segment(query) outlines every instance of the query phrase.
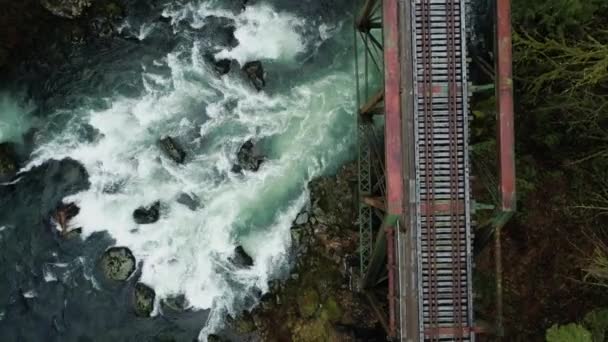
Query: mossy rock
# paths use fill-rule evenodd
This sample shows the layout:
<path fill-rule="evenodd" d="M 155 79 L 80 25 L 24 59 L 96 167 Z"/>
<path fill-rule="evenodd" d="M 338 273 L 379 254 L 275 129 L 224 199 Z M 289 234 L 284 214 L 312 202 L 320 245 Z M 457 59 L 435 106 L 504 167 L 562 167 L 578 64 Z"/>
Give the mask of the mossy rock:
<path fill-rule="evenodd" d="M 333 297 L 329 297 L 322 305 L 322 310 L 320 315 L 321 319 L 329 321 L 335 323 L 341 320 L 343 314 L 342 310 L 340 306 Z"/>
<path fill-rule="evenodd" d="M 329 327 L 325 321 L 319 320 L 307 320 L 300 322 L 294 327 L 292 337 L 293 342 L 306 342 L 329 341 L 334 340 L 331 338 L 332 334 Z"/>
<path fill-rule="evenodd" d="M 118 3 L 114 2 L 109 2 L 104 5 L 103 10 L 105 16 L 112 18 L 118 17 L 122 17 L 124 15 L 123 10 L 123 9 Z"/>
<path fill-rule="evenodd" d="M 104 274 L 108 279 L 119 281 L 124 281 L 128 279 L 135 270 L 135 258 L 130 250 L 125 247 L 112 247 L 105 251 L 101 259 L 101 267 Z"/>
<path fill-rule="evenodd" d="M 146 285 L 142 283 L 136 283 L 134 290 L 134 294 L 133 303 L 135 312 L 137 316 L 144 317 L 149 317 L 153 310 L 154 305 L 155 293 L 153 289 Z"/>
<path fill-rule="evenodd" d="M 256 331 L 256 326 L 252 315 L 248 312 L 244 311 L 242 315 L 234 322 L 234 327 L 236 331 L 240 334 L 248 334 L 253 332 Z"/>
<path fill-rule="evenodd" d="M 299 294 L 297 300 L 299 312 L 302 317 L 309 318 L 315 315 L 319 307 L 320 301 L 319 296 L 317 292 L 314 288 L 306 288 Z"/>

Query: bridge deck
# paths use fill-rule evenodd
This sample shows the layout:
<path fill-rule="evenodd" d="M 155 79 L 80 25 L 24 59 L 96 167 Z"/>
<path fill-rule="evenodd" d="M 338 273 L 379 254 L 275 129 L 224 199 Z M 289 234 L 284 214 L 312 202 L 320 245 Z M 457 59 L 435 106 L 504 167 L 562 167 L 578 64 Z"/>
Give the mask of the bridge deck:
<path fill-rule="evenodd" d="M 402 147 L 404 187 L 404 230 L 397 234 L 397 249 L 399 272 L 400 335 L 402 340 L 447 341 L 473 341 L 472 279 L 469 168 L 467 70 L 465 40 L 465 0 L 411 0 L 399 3 L 399 26 L 401 85 Z M 385 18 L 385 33 L 392 23 Z M 386 87 L 387 99 L 391 91 Z M 387 67 L 385 73 L 391 72 Z"/>

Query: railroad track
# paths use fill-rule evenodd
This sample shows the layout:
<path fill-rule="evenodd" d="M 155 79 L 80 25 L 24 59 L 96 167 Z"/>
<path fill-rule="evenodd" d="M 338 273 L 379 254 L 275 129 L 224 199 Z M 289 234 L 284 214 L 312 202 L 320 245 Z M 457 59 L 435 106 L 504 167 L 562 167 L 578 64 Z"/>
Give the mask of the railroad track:
<path fill-rule="evenodd" d="M 468 133 L 468 112 L 467 71 L 464 40 L 464 0 L 415 0 L 413 10 L 414 70 L 416 150 L 418 208 L 419 292 L 419 316 L 421 340 L 430 341 L 473 341 L 472 325 L 471 256 L 471 232 L 469 200 Z"/>

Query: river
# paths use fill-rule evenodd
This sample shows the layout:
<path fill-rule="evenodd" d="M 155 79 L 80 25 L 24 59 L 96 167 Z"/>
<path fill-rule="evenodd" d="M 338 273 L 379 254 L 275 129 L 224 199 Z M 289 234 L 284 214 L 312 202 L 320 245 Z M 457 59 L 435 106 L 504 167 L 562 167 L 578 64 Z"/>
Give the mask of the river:
<path fill-rule="evenodd" d="M 51 75 L 37 98 L 11 91 L 0 95 L 0 140 L 17 142 L 24 162 L 15 182 L 0 185 L 0 341 L 179 341 L 206 340 L 206 335 L 225 328 L 226 317 L 255 306 L 261 293 L 268 291 L 268 282 L 289 270 L 290 225 L 309 198 L 306 185 L 314 177 L 333 172 L 354 154 L 355 133 L 351 3 L 347 1 L 303 1 L 281 0 L 250 1 L 243 10 L 232 1 L 156 1 L 156 5 L 131 0 L 118 37 L 78 49 L 65 66 Z M 108 284 L 98 270 L 98 258 L 108 246 L 124 246 L 131 249 L 138 262 L 138 270 L 128 283 Z M 241 64 L 255 60 L 262 61 L 268 85 L 258 93 L 236 67 L 223 77 L 215 72 L 208 56 L 231 59 Z M 49 216 L 60 201 L 77 203 L 81 211 L 70 224 L 83 229 L 79 238 L 67 240 L 59 238 Z M 136 278 L 156 291 L 155 308 L 150 318 L 136 318 L 128 301 Z M 267 158 L 258 171 L 231 172 L 239 147 L 252 139 Z M 157 141 L 166 134 L 175 138 L 187 153 L 184 164 L 177 164 L 162 153 Z M 161 218 L 153 224 L 137 225 L 132 218 L 134 209 L 160 200 Z M 183 294 L 190 310 L 179 314 L 165 314 L 159 309 L 162 299 Z M 252 268 L 241 268 L 230 262 L 236 246 L 242 246 L 255 262 Z M 177 200 L 185 194 L 198 203 L 193 208 Z"/>

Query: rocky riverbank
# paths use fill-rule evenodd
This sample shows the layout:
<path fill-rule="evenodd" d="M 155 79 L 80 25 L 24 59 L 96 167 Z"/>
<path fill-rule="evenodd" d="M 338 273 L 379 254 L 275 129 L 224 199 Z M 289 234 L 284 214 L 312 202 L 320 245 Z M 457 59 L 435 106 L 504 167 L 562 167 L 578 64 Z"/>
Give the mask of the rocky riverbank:
<path fill-rule="evenodd" d="M 287 279 L 276 281 L 271 284 L 271 291 L 263 296 L 261 304 L 251 312 L 244 312 L 242 316 L 233 323 L 235 330 L 244 335 L 253 334 L 257 336 L 263 341 L 367 341 L 384 340 L 380 326 L 366 300 L 357 293 L 358 243 L 358 236 L 355 224 L 356 214 L 356 164 L 348 164 L 339 170 L 336 176 L 322 177 L 310 182 L 311 201 L 309 205 L 295 220 L 291 232 L 293 241 L 292 252 L 295 259 L 295 266 Z M 226 341 L 217 336 L 213 336 L 211 340 Z"/>
<path fill-rule="evenodd" d="M 107 37 L 117 33 L 119 20 L 124 17 L 124 5 L 118 0 L 95 1 L 87 0 L 22 0 L 3 3 L 0 15 L 0 69 L 3 73 L 4 77 L 15 78 L 18 67 L 45 69 L 61 65 L 75 47 L 93 39 Z"/>

